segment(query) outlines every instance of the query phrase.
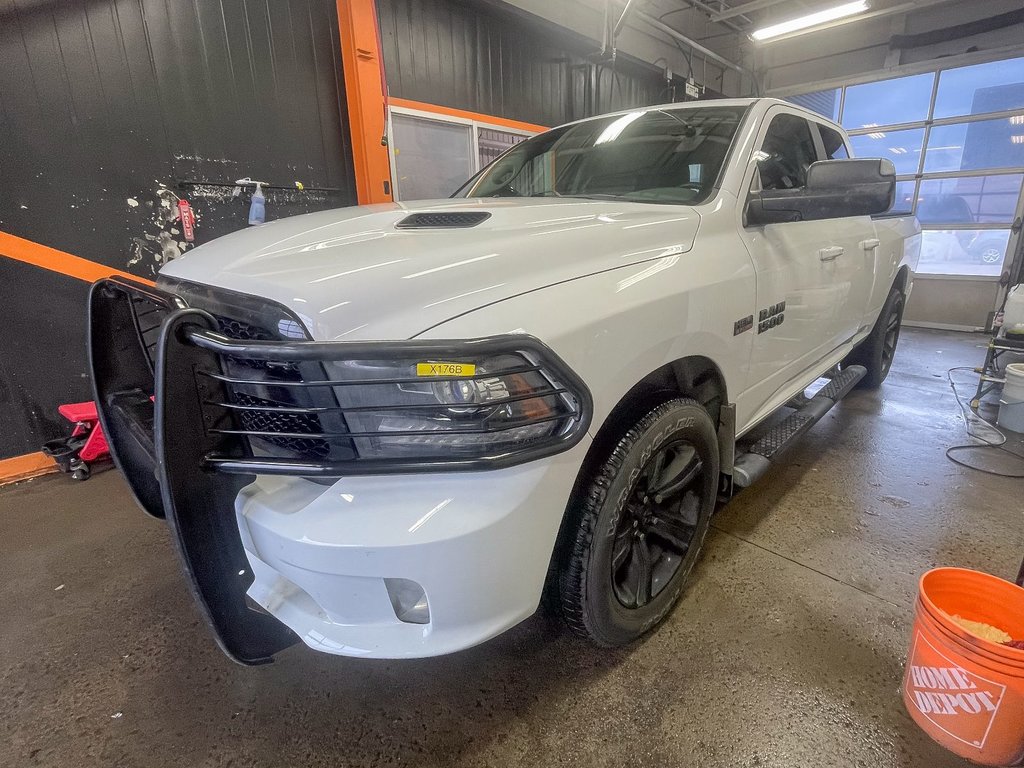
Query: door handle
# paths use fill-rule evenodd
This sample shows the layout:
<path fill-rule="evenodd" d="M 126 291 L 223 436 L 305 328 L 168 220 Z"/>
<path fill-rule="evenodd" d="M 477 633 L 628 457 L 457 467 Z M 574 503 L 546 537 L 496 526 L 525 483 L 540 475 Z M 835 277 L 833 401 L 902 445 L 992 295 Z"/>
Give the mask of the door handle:
<path fill-rule="evenodd" d="M 868 251 L 872 250 L 876 248 L 880 245 L 880 240 L 877 238 L 870 238 L 860 242 L 860 245 L 863 250 Z"/>
<path fill-rule="evenodd" d="M 841 246 L 833 246 L 831 247 L 823 248 L 818 251 L 818 256 L 822 262 L 834 260 L 845 253 L 845 249 Z"/>

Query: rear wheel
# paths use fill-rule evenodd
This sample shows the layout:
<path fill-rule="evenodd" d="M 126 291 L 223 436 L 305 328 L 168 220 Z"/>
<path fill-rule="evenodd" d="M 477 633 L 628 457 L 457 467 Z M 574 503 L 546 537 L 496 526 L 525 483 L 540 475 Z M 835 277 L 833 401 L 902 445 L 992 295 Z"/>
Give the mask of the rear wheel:
<path fill-rule="evenodd" d="M 871 333 L 844 361 L 845 365 L 863 365 L 868 371 L 858 386 L 864 388 L 878 388 L 889 374 L 899 340 L 903 313 L 905 305 L 905 298 L 899 287 L 893 287 L 886 301 Z"/>
<path fill-rule="evenodd" d="M 579 523 L 559 566 L 558 585 L 562 614 L 572 629 L 602 646 L 615 646 L 631 642 L 659 623 L 676 603 L 699 554 L 715 504 L 719 477 L 719 456 L 715 425 L 705 409 L 693 399 L 674 399 L 652 410 L 622 437 L 606 459 L 597 467 L 580 493 Z"/>

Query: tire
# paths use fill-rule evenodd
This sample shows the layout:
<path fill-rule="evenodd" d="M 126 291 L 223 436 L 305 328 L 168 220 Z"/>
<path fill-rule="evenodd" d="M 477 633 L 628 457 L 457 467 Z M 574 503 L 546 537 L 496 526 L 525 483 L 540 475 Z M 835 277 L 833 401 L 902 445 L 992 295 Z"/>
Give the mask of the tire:
<path fill-rule="evenodd" d="M 899 287 L 893 287 L 870 334 L 844 361 L 844 366 L 861 365 L 867 369 L 867 373 L 858 384 L 859 388 L 873 389 L 878 388 L 888 376 L 895 354 L 899 339 L 905 302 L 905 298 Z"/>
<path fill-rule="evenodd" d="M 558 565 L 557 588 L 562 616 L 572 630 L 601 646 L 612 647 L 630 643 L 660 623 L 675 605 L 700 552 L 716 502 L 719 477 L 719 452 L 715 425 L 706 410 L 694 400 L 678 398 L 652 409 L 621 437 L 610 453 L 580 485 L 569 510 L 577 516 Z"/>

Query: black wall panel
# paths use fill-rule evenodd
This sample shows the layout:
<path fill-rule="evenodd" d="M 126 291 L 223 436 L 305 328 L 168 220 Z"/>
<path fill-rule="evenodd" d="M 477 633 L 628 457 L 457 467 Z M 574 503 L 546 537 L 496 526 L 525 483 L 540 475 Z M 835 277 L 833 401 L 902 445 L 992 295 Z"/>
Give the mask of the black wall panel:
<path fill-rule="evenodd" d="M 149 278 L 165 259 L 190 248 L 173 218 L 173 192 L 188 198 L 198 217 L 195 245 L 247 225 L 248 194 L 232 197 L 232 187 L 216 185 L 246 176 L 286 187 L 300 180 L 309 191 L 272 190 L 267 193 L 267 219 L 355 203 L 349 131 L 345 117 L 336 0 L 0 0 L 0 230 Z M 57 428 L 46 420 L 59 402 L 83 396 L 82 369 L 84 290 L 69 289 L 65 279 L 37 274 L 0 256 L 3 328 L 37 329 L 32 349 L 5 339 L 1 346 L 0 421 L 4 426 L 0 458 L 33 450 Z M 45 382 L 31 372 L 46 364 Z M 181 179 L 208 183 L 179 187 Z M 64 287 L 51 291 L 55 278 Z"/>
<path fill-rule="evenodd" d="M 38 450 L 43 440 L 63 435 L 69 426 L 56 411 L 57 404 L 91 399 L 91 387 L 87 369 L 84 327 L 88 285 L 81 280 L 9 259 L 0 257 L 0 305 L 3 309 L 3 331 L 0 338 L 0 459 Z"/>
<path fill-rule="evenodd" d="M 620 54 L 614 64 L 599 59 L 594 42 L 539 20 L 482 2 L 461 2 L 457 0 L 377 0 L 389 93 L 395 96 L 550 126 L 602 112 L 671 101 L 672 92 L 659 70 Z M 675 90 L 682 98 L 682 80 L 674 79 Z"/>

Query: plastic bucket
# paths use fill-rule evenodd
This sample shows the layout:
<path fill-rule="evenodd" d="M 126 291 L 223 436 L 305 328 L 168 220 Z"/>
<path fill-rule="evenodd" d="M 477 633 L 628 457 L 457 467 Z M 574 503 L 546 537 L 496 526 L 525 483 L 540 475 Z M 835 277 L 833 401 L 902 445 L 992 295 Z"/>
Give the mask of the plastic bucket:
<path fill-rule="evenodd" d="M 1000 400 L 1000 407 L 997 422 L 1000 426 L 1015 432 L 1024 432 L 1024 363 L 1014 363 L 1006 366 L 1006 380 Z"/>
<path fill-rule="evenodd" d="M 974 637 L 951 620 L 952 615 L 998 627 L 1017 639 L 1024 639 L 1024 588 L 991 575 L 966 569 L 942 568 L 927 572 L 921 579 L 902 696 L 910 716 L 932 739 L 949 750 L 979 764 L 993 766 L 1024 766 L 1024 651 Z"/>

